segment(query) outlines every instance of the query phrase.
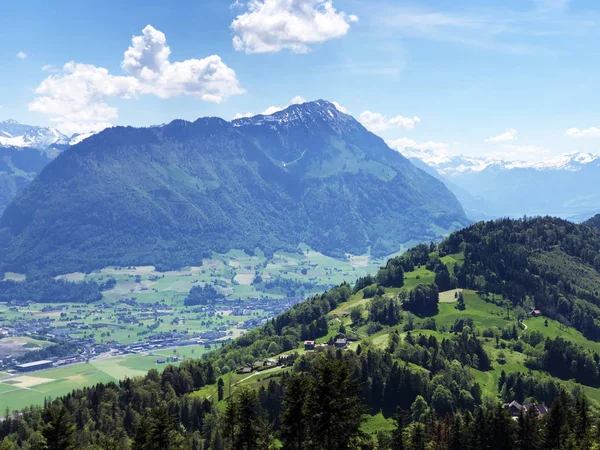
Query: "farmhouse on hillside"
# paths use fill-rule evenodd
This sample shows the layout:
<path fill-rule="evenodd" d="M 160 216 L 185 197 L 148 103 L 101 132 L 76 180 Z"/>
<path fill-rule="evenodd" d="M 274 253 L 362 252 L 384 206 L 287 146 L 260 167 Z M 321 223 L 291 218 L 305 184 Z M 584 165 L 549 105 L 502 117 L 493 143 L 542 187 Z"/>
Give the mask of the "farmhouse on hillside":
<path fill-rule="evenodd" d="M 502 406 L 506 409 L 508 409 L 512 417 L 515 418 L 519 416 L 521 412 L 526 413 L 533 409 L 537 412 L 538 417 L 542 417 L 548 414 L 548 409 L 545 405 L 541 404 L 531 403 L 521 404 L 514 400 L 509 403 L 506 403 Z"/>

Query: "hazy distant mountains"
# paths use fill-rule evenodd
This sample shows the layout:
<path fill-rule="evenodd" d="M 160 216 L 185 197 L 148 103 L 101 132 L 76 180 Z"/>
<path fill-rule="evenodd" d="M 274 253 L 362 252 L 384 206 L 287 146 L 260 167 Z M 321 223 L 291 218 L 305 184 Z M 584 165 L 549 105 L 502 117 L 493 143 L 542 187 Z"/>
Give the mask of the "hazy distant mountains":
<path fill-rule="evenodd" d="M 451 157 L 441 156 L 433 152 L 407 149 L 403 152 L 415 164 L 443 181 L 452 192 L 459 198 L 469 218 L 476 220 L 488 217 L 535 215 L 549 215 L 580 220 L 589 217 L 600 210 L 600 155 L 579 153 L 566 155 L 535 163 L 497 160 L 481 157 L 471 157 L 461 156 Z"/>
<path fill-rule="evenodd" d="M 0 121 L 0 214 L 19 191 L 29 184 L 42 169 L 64 150 L 84 139 L 90 135 L 75 135 L 69 138 L 54 128 L 40 127 L 22 124 L 14 120 Z"/>
<path fill-rule="evenodd" d="M 192 123 L 176 119 L 168 125 L 148 128 L 117 127 L 105 130 L 64 151 L 8 206 L 0 221 L 0 253 L 5 269 L 62 273 L 114 265 L 148 264 L 171 267 L 195 264 L 212 251 L 224 252 L 232 248 L 270 252 L 280 249 L 295 249 L 303 242 L 324 253 L 340 257 L 346 253 L 384 255 L 397 251 L 403 242 L 432 240 L 467 223 L 466 216 L 455 196 L 439 181 L 419 169 L 352 118 L 324 100 L 292 106 L 271 116 L 257 116 L 228 122 L 217 118 L 202 118 Z"/>

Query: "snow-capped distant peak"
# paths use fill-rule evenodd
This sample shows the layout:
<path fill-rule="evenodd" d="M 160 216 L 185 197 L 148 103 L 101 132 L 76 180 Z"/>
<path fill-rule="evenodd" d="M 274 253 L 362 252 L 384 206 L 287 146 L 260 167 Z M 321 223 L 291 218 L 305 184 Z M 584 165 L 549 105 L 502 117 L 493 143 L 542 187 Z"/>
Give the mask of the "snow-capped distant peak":
<path fill-rule="evenodd" d="M 12 119 L 0 122 L 0 146 L 23 147 L 35 148 L 42 151 L 46 151 L 53 146 L 63 146 L 69 144 L 69 138 L 56 129 L 45 127 L 40 127 L 22 124 Z"/>
<path fill-rule="evenodd" d="M 589 153 L 573 153 L 575 154 L 568 155 L 566 155 L 571 157 L 571 163 L 586 164 L 593 162 L 599 158 L 600 158 L 600 156 L 595 154 Z"/>
<path fill-rule="evenodd" d="M 519 168 L 529 168 L 539 170 L 553 170 L 576 171 L 580 170 L 581 167 L 600 159 L 600 156 L 590 153 L 574 153 L 553 157 L 545 160 L 533 162 L 521 161 L 503 161 L 503 167 L 508 169 Z"/>
<path fill-rule="evenodd" d="M 596 162 L 600 163 L 600 155 L 589 153 L 575 153 L 558 156 L 538 161 L 507 160 L 490 158 L 485 156 L 451 156 L 444 152 L 438 152 L 431 150 L 412 149 L 407 147 L 400 152 L 408 158 L 415 158 L 420 160 L 436 170 L 442 175 L 449 176 L 457 176 L 461 174 L 479 172 L 489 168 L 494 168 L 500 170 L 525 169 L 531 169 L 540 171 L 547 170 L 578 171 L 587 165 Z"/>

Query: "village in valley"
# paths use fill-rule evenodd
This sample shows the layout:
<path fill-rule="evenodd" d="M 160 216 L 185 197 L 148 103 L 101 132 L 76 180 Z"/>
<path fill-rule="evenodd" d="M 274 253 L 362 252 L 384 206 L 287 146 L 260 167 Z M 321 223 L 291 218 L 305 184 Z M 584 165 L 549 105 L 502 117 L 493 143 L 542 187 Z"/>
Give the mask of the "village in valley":
<path fill-rule="evenodd" d="M 252 257 L 238 250 L 202 261 L 202 265 L 163 273 L 152 267 L 111 267 L 85 274 L 79 273 L 61 275 L 56 278 L 77 283 L 91 281 L 110 284 L 111 288 L 104 291 L 102 300 L 90 303 L 38 302 L 15 300 L 0 304 L 0 402 L 1 406 L 20 407 L 24 391 L 28 402 L 38 403 L 72 389 L 74 379 L 82 384 L 139 375 L 152 368 L 160 370 L 168 364 L 176 364 L 184 359 L 197 357 L 257 327 L 306 298 L 336 285 L 376 271 L 380 262 L 365 257 L 337 260 L 304 248 L 298 253 L 277 253 L 268 258 L 258 252 Z M 217 294 L 201 304 L 191 304 L 188 298 L 193 288 L 208 287 Z M 254 370 L 274 362 L 257 362 L 246 367 L 224 368 L 224 372 Z M 13 280 L 25 279 L 23 274 L 6 274 Z M 345 347 L 347 342 L 335 341 L 332 345 Z"/>

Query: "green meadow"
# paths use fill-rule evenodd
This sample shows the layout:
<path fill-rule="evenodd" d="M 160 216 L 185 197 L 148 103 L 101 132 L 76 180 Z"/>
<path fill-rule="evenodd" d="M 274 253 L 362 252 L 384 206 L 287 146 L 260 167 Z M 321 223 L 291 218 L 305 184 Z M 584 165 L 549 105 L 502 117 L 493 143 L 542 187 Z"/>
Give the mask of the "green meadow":
<path fill-rule="evenodd" d="M 0 410 L 4 411 L 7 408 L 14 410 L 30 405 L 41 405 L 47 397 L 52 399 L 68 393 L 74 389 L 78 389 L 88 386 L 140 376 L 145 376 L 150 369 L 162 370 L 169 364 L 157 364 L 157 360 L 175 356 L 181 359 L 199 357 L 206 352 L 211 351 L 202 346 L 191 346 L 161 350 L 148 355 L 127 355 L 108 358 L 91 360 L 87 363 L 83 363 L 28 373 L 6 374 L 0 374 Z"/>

